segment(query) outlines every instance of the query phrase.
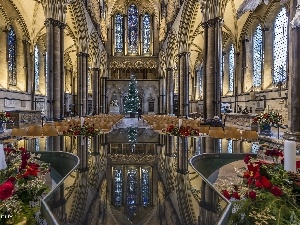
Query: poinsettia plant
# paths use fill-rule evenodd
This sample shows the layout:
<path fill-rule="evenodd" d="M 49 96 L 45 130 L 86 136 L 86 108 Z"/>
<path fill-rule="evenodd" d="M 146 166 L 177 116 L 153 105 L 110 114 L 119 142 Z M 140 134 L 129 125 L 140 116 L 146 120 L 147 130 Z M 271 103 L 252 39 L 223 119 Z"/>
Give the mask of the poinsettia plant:
<path fill-rule="evenodd" d="M 259 124 L 262 128 L 265 125 L 277 125 L 282 123 L 283 119 L 282 115 L 276 112 L 272 111 L 263 113 L 261 113 L 254 117 L 252 121 L 253 124 Z"/>
<path fill-rule="evenodd" d="M 237 175 L 236 179 L 233 181 L 229 179 L 218 181 L 215 185 L 227 199 L 229 199 L 233 204 L 233 209 L 230 223 L 235 225 L 240 224 L 246 225 L 249 224 L 279 224 L 281 225 L 300 224 L 300 174 L 285 171 L 282 164 L 274 163 L 267 163 L 264 161 L 255 159 L 247 155 L 244 160 L 246 166 L 242 168 L 236 169 Z M 280 156 L 280 152 L 267 153 Z"/>
<path fill-rule="evenodd" d="M 75 136 L 79 135 L 88 136 L 95 136 L 99 134 L 100 134 L 100 130 L 95 128 L 94 125 L 90 125 L 86 123 L 84 123 L 83 126 L 77 125 L 79 124 L 74 124 L 69 127 L 67 131 L 63 132 L 63 135 L 70 136 Z"/>
<path fill-rule="evenodd" d="M 0 112 L 0 122 L 5 123 L 9 122 L 13 122 L 12 118 L 10 114 L 11 113 L 6 112 L 2 112 L 4 111 Z"/>
<path fill-rule="evenodd" d="M 165 132 L 164 133 L 176 136 L 182 136 L 186 137 L 191 136 L 199 136 L 199 130 L 197 129 L 195 129 L 189 126 L 182 126 L 178 127 L 178 126 L 171 125 L 161 131 Z"/>
<path fill-rule="evenodd" d="M 49 187 L 45 184 L 45 176 L 49 171 L 49 165 L 39 160 L 40 155 L 28 152 L 25 148 L 4 148 L 7 167 L 4 169 L 0 170 L 0 216 L 0 224 L 16 224 L 26 218 L 27 224 L 35 224 L 35 214 L 39 209 L 39 207 L 34 207 L 34 202 L 37 202 L 41 196 Z"/>

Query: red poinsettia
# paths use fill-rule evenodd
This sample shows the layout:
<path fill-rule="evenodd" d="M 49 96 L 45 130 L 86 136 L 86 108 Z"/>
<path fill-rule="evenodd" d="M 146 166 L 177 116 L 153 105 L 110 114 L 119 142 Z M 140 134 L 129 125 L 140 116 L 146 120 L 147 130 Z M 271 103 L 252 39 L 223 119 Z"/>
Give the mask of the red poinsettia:
<path fill-rule="evenodd" d="M 14 185 L 12 181 L 9 180 L 0 185 L 0 199 L 3 201 L 12 196 L 14 189 Z"/>

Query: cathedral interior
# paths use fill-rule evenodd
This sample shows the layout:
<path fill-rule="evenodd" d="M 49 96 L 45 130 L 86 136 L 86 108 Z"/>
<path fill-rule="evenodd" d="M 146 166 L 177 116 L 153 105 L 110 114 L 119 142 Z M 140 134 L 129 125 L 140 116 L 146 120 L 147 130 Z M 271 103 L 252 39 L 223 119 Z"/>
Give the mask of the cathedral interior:
<path fill-rule="evenodd" d="M 178 118 L 211 119 L 217 116 L 223 120 L 228 112 L 236 124 L 244 117 L 243 112 L 249 116 L 271 111 L 281 114 L 283 118 L 280 127 L 272 128 L 274 135 L 268 139 L 269 143 L 285 140 L 300 141 L 300 0 L 109 0 L 0 0 L 1 47 L 0 56 L 0 111 L 11 113 L 17 126 L 25 127 L 35 123 L 44 123 L 98 115 L 123 115 L 124 119 L 116 123 L 111 131 L 82 141 L 66 137 L 50 137 L 46 139 L 21 139 L 17 144 L 31 150 L 48 152 L 55 151 L 72 153 L 80 159 L 77 166 L 58 187 L 42 212 L 49 211 L 46 219 L 48 224 L 197 224 L 219 224 L 226 219 L 227 202 L 209 185 L 207 179 L 199 175 L 196 167 L 190 159 L 201 153 L 256 153 L 257 144 L 244 141 L 234 142 L 224 139 L 218 142 L 209 138 L 190 139 L 181 144 L 176 138 L 166 137 L 155 129 L 144 119 L 133 118 L 126 114 L 124 106 L 128 93 L 128 85 L 133 75 L 137 82 L 137 89 L 142 115 L 174 116 Z M 199 166 L 211 175 L 219 167 L 205 168 Z M 231 160 L 225 156 L 224 162 L 213 161 L 220 167 Z M 245 119 L 239 127 L 252 129 Z M 217 211 L 211 210 L 216 200 L 219 207 Z M 4 132 L 0 139 L 5 140 L 9 135 Z M 134 132 L 127 127 L 137 127 Z M 134 142 L 129 137 L 135 133 Z M 61 164 L 65 156 L 61 155 Z M 65 192 L 63 198 L 60 192 Z"/>

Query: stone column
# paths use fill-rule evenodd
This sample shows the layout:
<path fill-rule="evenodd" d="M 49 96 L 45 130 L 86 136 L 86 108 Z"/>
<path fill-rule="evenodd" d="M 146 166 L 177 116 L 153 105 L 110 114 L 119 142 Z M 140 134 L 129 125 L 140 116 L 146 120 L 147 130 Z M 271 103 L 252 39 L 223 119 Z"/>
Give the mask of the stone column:
<path fill-rule="evenodd" d="M 100 135 L 95 135 L 97 136 L 93 136 L 92 139 L 92 154 L 95 155 L 100 155 L 99 148 L 100 150 Z"/>
<path fill-rule="evenodd" d="M 100 76 L 99 72 L 99 68 L 92 68 L 92 92 L 93 108 L 93 113 L 95 114 L 99 114 L 99 82 L 99 76 Z"/>
<path fill-rule="evenodd" d="M 174 87 L 173 68 L 167 68 L 166 77 L 166 90 L 167 88 L 166 97 L 166 106 L 167 114 L 173 114 L 174 96 Z"/>
<path fill-rule="evenodd" d="M 166 135 L 166 142 L 165 155 L 171 157 L 175 151 L 174 146 L 174 136 L 170 135 Z"/>
<path fill-rule="evenodd" d="M 77 107 L 78 115 L 80 116 L 84 116 L 86 115 L 88 106 L 87 107 L 88 90 L 87 79 L 88 67 L 87 69 L 88 64 L 87 61 L 88 55 L 87 53 L 79 52 L 77 55 L 77 86 L 78 84 L 77 93 L 77 99 L 78 99 L 77 103 Z"/>
<path fill-rule="evenodd" d="M 222 19 L 217 17 L 208 21 L 204 23 L 204 61 L 203 65 L 204 65 L 203 87 L 204 107 L 204 118 L 212 118 L 215 116 L 220 116 L 221 114 L 220 105 L 221 107 L 220 78 L 220 64 L 222 57 L 222 45 L 221 30 L 222 22 L 221 24 Z"/>
<path fill-rule="evenodd" d="M 101 112 L 99 113 L 107 113 L 107 96 L 106 91 L 107 93 L 106 89 L 107 77 L 102 77 L 100 78 L 100 82 L 101 92 L 100 99 L 101 105 L 100 103 Z"/>
<path fill-rule="evenodd" d="M 88 171 L 88 161 L 87 140 L 89 138 L 82 136 L 77 136 L 77 156 L 79 157 L 80 161 L 79 166 L 78 164 L 78 169 L 81 173 L 82 172 Z"/>
<path fill-rule="evenodd" d="M 61 120 L 64 116 L 64 80 L 63 61 L 64 47 L 64 33 L 63 29 L 65 28 L 65 24 L 57 20 L 49 18 L 45 22 L 47 29 L 47 58 L 48 62 L 47 69 L 47 102 L 49 103 L 48 107 L 49 109 L 47 117 L 51 120 Z"/>
<path fill-rule="evenodd" d="M 164 77 L 160 76 L 159 79 L 160 90 L 158 91 L 160 91 L 159 106 L 159 113 L 161 114 L 165 114 L 166 112 L 166 103 L 165 99 L 166 81 Z"/>
<path fill-rule="evenodd" d="M 177 172 L 183 174 L 187 174 L 188 172 L 188 137 L 183 137 L 177 136 L 178 139 L 177 144 L 178 153 L 177 160 Z"/>
<path fill-rule="evenodd" d="M 183 52 L 179 54 L 178 55 L 178 63 L 179 61 L 178 70 L 179 90 L 178 109 L 178 115 L 176 116 L 188 116 L 189 114 L 189 59 L 190 53 L 188 52 Z"/>
<path fill-rule="evenodd" d="M 292 27 L 290 24 L 289 29 L 289 40 L 288 44 L 289 44 L 288 48 L 289 54 L 288 88 L 288 130 L 284 135 L 285 139 L 300 141 L 300 121 L 299 117 L 300 113 L 300 65 L 300 27 Z M 290 12 L 289 19 L 290 17 L 289 25 L 295 15 L 297 8 L 297 0 L 290 0 Z"/>

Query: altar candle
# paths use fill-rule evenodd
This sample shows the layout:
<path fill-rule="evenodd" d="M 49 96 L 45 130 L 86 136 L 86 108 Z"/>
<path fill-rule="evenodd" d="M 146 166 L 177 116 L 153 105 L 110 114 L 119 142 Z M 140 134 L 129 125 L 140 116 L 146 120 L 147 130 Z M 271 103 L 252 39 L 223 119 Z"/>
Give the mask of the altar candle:
<path fill-rule="evenodd" d="M 284 168 L 287 172 L 288 171 L 296 172 L 296 142 L 294 141 L 285 140 L 284 143 Z"/>
<path fill-rule="evenodd" d="M 179 127 L 181 127 L 182 123 L 182 119 L 179 119 L 179 125 L 178 123 Z"/>
<path fill-rule="evenodd" d="M 5 155 L 3 145 L 1 142 L 0 147 L 0 170 L 5 169 L 7 166 L 5 159 Z"/>
<path fill-rule="evenodd" d="M 84 121 L 84 117 L 81 117 L 80 120 L 81 127 L 83 127 Z"/>

